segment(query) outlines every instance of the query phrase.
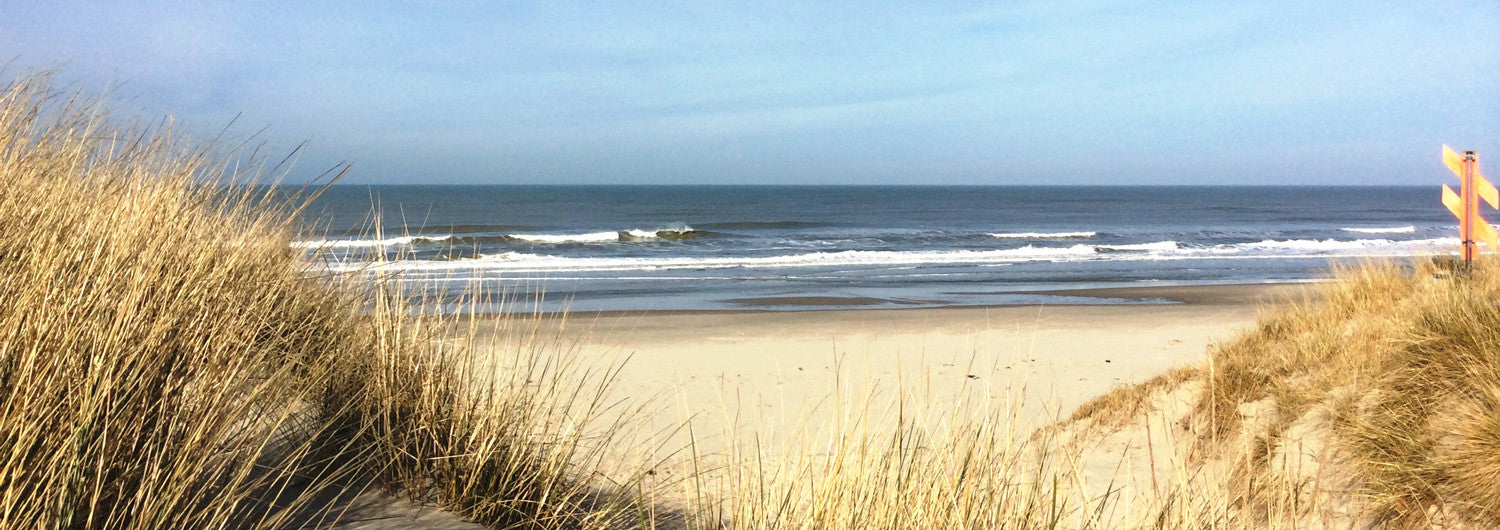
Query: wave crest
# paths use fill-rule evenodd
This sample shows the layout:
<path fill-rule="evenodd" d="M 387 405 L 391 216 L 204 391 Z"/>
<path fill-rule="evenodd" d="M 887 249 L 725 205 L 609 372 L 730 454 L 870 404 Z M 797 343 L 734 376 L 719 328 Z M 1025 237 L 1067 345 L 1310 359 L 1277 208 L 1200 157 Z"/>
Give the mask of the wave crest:
<path fill-rule="evenodd" d="M 1362 249 L 1376 246 L 1389 245 L 1396 242 L 1385 239 L 1355 240 L 1345 240 L 1327 239 L 1323 240 L 1305 239 L 1296 239 L 1292 240 L 1265 240 L 1254 243 L 1246 243 L 1234 246 L 1251 249 L 1276 249 L 1318 251 Z"/>
<path fill-rule="evenodd" d="M 1032 262 L 1055 262 L 1226 259 L 1361 257 L 1429 255 L 1451 252 L 1457 248 L 1457 238 L 1414 240 L 1368 239 L 1276 239 L 1206 246 L 1186 245 L 1172 240 L 1133 244 L 1050 246 L 1027 245 L 1017 248 L 974 250 L 850 250 L 750 256 L 728 256 L 713 254 L 694 256 L 611 256 L 595 257 L 552 255 L 542 252 L 508 252 L 445 260 L 418 260 L 328 263 L 328 268 L 338 271 L 382 270 L 419 271 L 488 270 L 519 273 L 643 271 L 743 268 L 748 269 L 770 269 L 808 267 L 882 267 L 886 266 L 953 265 L 996 266 Z M 586 234 L 540 235 L 559 240 L 607 240 L 632 231 Z M 659 238 L 662 231 L 641 230 L 638 236 L 646 239 Z"/>
<path fill-rule="evenodd" d="M 569 243 L 600 243 L 620 240 L 620 232 L 609 231 L 611 232 L 597 232 L 573 234 L 511 234 L 506 237 L 519 241 L 554 244 Z"/>
<path fill-rule="evenodd" d="M 710 229 L 767 229 L 798 228 L 817 227 L 824 226 L 823 223 L 800 221 L 737 221 L 735 222 L 728 222 L 710 223 L 699 225 Z"/>
<path fill-rule="evenodd" d="M 1047 239 L 1070 238 L 1088 238 L 1097 236 L 1097 232 L 1091 231 L 1076 231 L 1072 232 L 1025 232 L 1003 233 L 990 233 L 990 237 L 1013 239 Z"/>
<path fill-rule="evenodd" d="M 1150 252 L 1173 251 L 1182 248 L 1182 245 L 1175 241 L 1161 241 L 1159 242 L 1132 244 L 1106 245 L 1101 245 L 1095 248 L 1105 252 L 1137 252 L 1141 251 Z"/>
<path fill-rule="evenodd" d="M 474 244 L 516 242 L 539 244 L 582 244 L 660 240 L 677 241 L 716 236 L 715 232 L 698 230 L 687 226 L 675 228 L 653 229 L 635 229 L 619 231 L 605 231 L 582 233 L 516 233 L 501 235 L 426 235 L 406 236 L 376 239 L 339 239 L 294 241 L 289 245 L 293 248 L 307 249 L 318 248 L 337 248 L 341 249 L 370 248 L 440 243 L 451 244 Z"/>
<path fill-rule="evenodd" d="M 453 235 L 443 236 L 406 236 L 378 239 L 359 239 L 347 240 L 343 239 L 295 241 L 289 244 L 292 248 L 313 249 L 342 248 L 372 248 L 411 245 L 426 242 L 444 242 L 452 239 Z"/>
<path fill-rule="evenodd" d="M 857 251 L 822 252 L 760 257 L 647 258 L 614 257 L 600 258 L 569 257 L 513 252 L 447 261 L 404 261 L 333 265 L 336 270 L 434 270 L 479 269 L 519 272 L 572 271 L 611 271 L 740 268 L 793 268 L 797 267 L 942 264 L 998 264 L 1022 262 L 1087 259 L 1098 254 L 1095 248 L 1088 245 L 1076 245 L 1069 247 L 1035 247 L 1029 246 L 1013 249 L 979 251 L 971 250 L 949 251 Z"/>
<path fill-rule="evenodd" d="M 697 230 L 691 227 L 651 230 L 627 230 L 619 233 L 619 240 L 647 240 L 656 239 L 676 241 L 693 239 L 717 235 L 712 232 Z"/>
<path fill-rule="evenodd" d="M 1374 234 L 1395 233 L 1414 233 L 1417 227 L 1410 225 L 1397 227 L 1349 227 L 1341 228 L 1342 231 L 1360 233 Z"/>

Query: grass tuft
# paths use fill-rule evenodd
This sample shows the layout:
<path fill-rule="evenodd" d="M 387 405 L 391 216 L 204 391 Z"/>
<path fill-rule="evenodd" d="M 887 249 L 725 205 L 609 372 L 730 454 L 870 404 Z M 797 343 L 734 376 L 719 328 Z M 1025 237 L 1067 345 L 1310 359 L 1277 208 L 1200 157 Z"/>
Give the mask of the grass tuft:
<path fill-rule="evenodd" d="M 1327 451 L 1318 457 L 1325 473 L 1313 479 L 1351 484 L 1343 502 L 1360 506 L 1351 516 L 1370 524 L 1417 528 L 1439 524 L 1500 525 L 1500 459 L 1495 451 L 1500 414 L 1496 399 L 1500 370 L 1500 313 L 1500 266 L 1488 258 L 1466 273 L 1436 262 L 1370 264 L 1336 271 L 1337 280 L 1326 285 L 1320 297 L 1266 312 L 1258 326 L 1213 352 L 1206 387 L 1196 404 L 1194 419 L 1201 428 L 1204 459 L 1223 454 L 1242 436 L 1265 440 L 1269 448 L 1301 441 L 1286 432 L 1320 410 L 1332 411 Z M 1289 478 L 1270 466 L 1270 458 L 1249 458 L 1251 475 L 1272 482 Z M 1245 406 L 1268 399 L 1276 419 L 1247 425 Z M 1264 508 L 1271 495 L 1250 494 L 1246 501 Z M 1301 497 L 1325 497 L 1315 486 L 1303 484 Z"/>
<path fill-rule="evenodd" d="M 540 326 L 495 345 L 473 341 L 472 328 L 492 318 L 473 312 L 423 317 L 409 294 L 380 281 L 365 282 L 325 277 L 314 260 L 291 248 L 297 214 L 316 193 L 246 185 L 277 169 L 262 158 L 185 139 L 165 122 L 151 126 L 117 124 L 97 100 L 56 91 L 48 74 L 18 76 L 0 94 L 0 386 L 0 528 L 168 528 L 330 526 L 343 517 L 353 495 L 378 487 L 419 502 L 435 503 L 472 520 L 499 527 L 532 528 L 615 524 L 633 501 L 612 485 L 600 485 L 592 468 L 611 432 L 584 429 L 603 409 L 609 376 L 562 362 L 563 345 L 548 341 Z M 494 317 L 503 328 L 520 317 Z"/>

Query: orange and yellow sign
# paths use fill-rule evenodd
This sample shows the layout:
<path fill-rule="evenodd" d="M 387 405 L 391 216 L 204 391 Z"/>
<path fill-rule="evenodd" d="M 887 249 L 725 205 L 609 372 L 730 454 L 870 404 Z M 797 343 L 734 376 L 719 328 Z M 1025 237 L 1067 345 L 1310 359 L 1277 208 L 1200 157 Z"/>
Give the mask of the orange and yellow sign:
<path fill-rule="evenodd" d="M 1461 156 L 1446 145 L 1442 145 L 1443 163 L 1461 179 L 1460 193 L 1455 193 L 1447 184 L 1443 185 L 1442 203 L 1459 219 L 1463 260 L 1472 261 L 1477 254 L 1476 238 L 1488 244 L 1493 251 L 1500 251 L 1495 229 L 1478 214 L 1478 203 L 1481 198 L 1493 208 L 1500 208 L 1500 193 L 1479 171 L 1477 155 L 1474 151 L 1467 151 Z"/>

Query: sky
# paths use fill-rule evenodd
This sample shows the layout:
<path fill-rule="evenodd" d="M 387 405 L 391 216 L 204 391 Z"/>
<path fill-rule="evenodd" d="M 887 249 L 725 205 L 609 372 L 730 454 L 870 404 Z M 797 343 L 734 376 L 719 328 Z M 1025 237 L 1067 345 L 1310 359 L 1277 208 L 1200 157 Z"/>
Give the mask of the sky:
<path fill-rule="evenodd" d="M 52 68 L 66 85 L 109 93 L 116 109 L 149 117 L 171 115 L 180 130 L 207 137 L 223 129 L 285 151 L 306 142 L 292 179 L 307 178 L 343 160 L 353 165 L 344 182 L 362 184 L 1434 184 L 1450 178 L 1439 159 L 1442 143 L 1500 161 L 1500 2 L 890 2 L 728 3 L 706 2 L 109 2 L 0 0 L 0 60 L 6 74 Z"/>

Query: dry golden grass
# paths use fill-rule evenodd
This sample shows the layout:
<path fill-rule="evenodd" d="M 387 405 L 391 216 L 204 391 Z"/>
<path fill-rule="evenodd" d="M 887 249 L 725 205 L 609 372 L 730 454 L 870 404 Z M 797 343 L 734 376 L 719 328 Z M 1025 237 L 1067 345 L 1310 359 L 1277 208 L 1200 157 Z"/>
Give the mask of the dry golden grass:
<path fill-rule="evenodd" d="M 1050 468 L 1040 455 L 1050 449 L 1050 441 L 1019 430 L 1019 409 L 985 401 L 934 405 L 902 391 L 884 392 L 872 386 L 859 393 L 834 397 L 836 405 L 816 418 L 780 451 L 761 440 L 757 431 L 730 431 L 724 454 L 699 455 L 700 481 L 690 496 L 693 505 L 689 527 L 854 529 L 859 528 L 977 528 L 1074 526 L 1089 521 L 1085 500 L 1077 498 L 1070 484 L 1057 482 L 1068 474 Z"/>
<path fill-rule="evenodd" d="M 259 214 L 249 194 L 210 194 L 195 186 L 195 179 L 222 169 L 210 151 L 185 149 L 166 133 L 105 128 L 97 106 L 51 92 L 45 77 L 26 77 L 0 93 L 0 277 L 0 450 L 4 450 L 0 527 L 204 527 L 230 518 L 261 527 L 279 524 L 296 511 L 297 501 L 274 502 L 283 487 L 306 488 L 344 478 L 350 469 L 326 455 L 317 441 L 327 425 L 306 404 L 316 401 L 328 374 L 316 370 L 354 337 L 339 295 L 309 287 L 286 244 L 284 217 Z"/>
<path fill-rule="evenodd" d="M 1150 398 L 1159 393 L 1171 390 L 1184 382 L 1200 377 L 1201 371 L 1194 367 L 1181 367 L 1155 377 L 1137 385 L 1117 389 L 1089 401 L 1075 409 L 1068 421 L 1075 422 L 1085 419 L 1091 419 L 1095 427 L 1107 429 L 1117 429 L 1139 417 L 1143 412 Z"/>
<path fill-rule="evenodd" d="M 351 409 L 350 440 L 373 451 L 370 467 L 381 484 L 421 502 L 433 504 L 469 520 L 499 528 L 599 528 L 627 526 L 642 512 L 636 487 L 640 472 L 628 470 L 612 482 L 594 480 L 602 468 L 614 467 L 603 461 L 610 438 L 622 427 L 614 424 L 593 425 L 611 404 L 607 399 L 614 367 L 577 366 L 567 359 L 568 348 L 536 318 L 503 317 L 497 323 L 505 328 L 488 342 L 475 337 L 482 324 L 495 324 L 473 312 L 402 318 L 436 305 L 389 295 L 378 304 L 372 320 L 392 323 L 375 329 L 378 346 L 375 355 L 349 357 L 337 367 L 343 375 L 332 387 L 354 389 L 336 392 L 328 408 Z"/>
<path fill-rule="evenodd" d="M 310 260 L 289 248 L 294 215 L 309 197 L 235 184 L 266 165 L 227 171 L 243 155 L 185 143 L 167 127 L 116 126 L 97 102 L 55 92 L 47 75 L 28 75 L 0 90 L 0 380 L 0 528 L 173 528 L 323 526 L 335 523 L 350 496 L 374 486 L 501 528 L 613 525 L 637 509 L 621 487 L 599 484 L 590 468 L 610 433 L 582 429 L 600 412 L 609 375 L 565 364 L 545 338 L 517 331 L 501 355 L 477 361 L 462 329 L 475 313 L 416 319 L 405 295 L 379 281 L 357 284 L 320 276 Z"/>
<path fill-rule="evenodd" d="M 1500 319 L 1500 283 L 1494 262 L 1485 260 L 1470 273 L 1456 273 L 1428 262 L 1409 267 L 1377 265 L 1341 272 L 1339 281 L 1330 285 L 1324 302 L 1270 313 L 1256 329 L 1216 352 L 1209 388 L 1197 406 L 1201 416 L 1214 423 L 1218 435 L 1236 426 L 1234 412 L 1240 404 L 1271 398 L 1281 419 L 1263 436 L 1274 445 L 1284 429 L 1317 404 L 1335 402 L 1333 446 L 1344 453 L 1369 520 L 1404 527 L 1423 527 L 1445 522 L 1500 524 L 1500 460 L 1495 457 L 1500 439 L 1495 393 L 1500 382 Z"/>
<path fill-rule="evenodd" d="M 1403 528 L 1439 526 L 1488 527 L 1500 525 L 1500 378 L 1500 266 L 1486 258 L 1470 272 L 1457 271 L 1450 262 L 1376 263 L 1335 271 L 1336 280 L 1301 302 L 1266 309 L 1255 327 L 1211 351 L 1210 361 L 1194 375 L 1203 389 L 1180 425 L 1190 431 L 1187 468 L 1219 470 L 1218 484 L 1191 487 L 1195 495 L 1220 497 L 1232 520 L 1257 526 L 1374 525 Z M 1117 426 L 1162 379 L 1180 379 L 1169 374 L 1140 386 L 1108 395 L 1080 409 L 1072 418 Z"/>

